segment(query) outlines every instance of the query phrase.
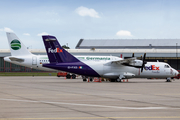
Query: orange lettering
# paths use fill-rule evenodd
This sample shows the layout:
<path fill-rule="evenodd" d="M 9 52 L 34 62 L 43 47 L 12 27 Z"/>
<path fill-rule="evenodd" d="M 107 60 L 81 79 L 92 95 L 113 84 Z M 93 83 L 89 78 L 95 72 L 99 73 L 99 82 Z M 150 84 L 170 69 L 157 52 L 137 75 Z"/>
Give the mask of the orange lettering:
<path fill-rule="evenodd" d="M 155 65 L 152 65 L 152 70 L 156 70 L 156 69 Z"/>
<path fill-rule="evenodd" d="M 57 53 L 63 52 L 62 49 L 58 48 L 57 49 Z"/>
<path fill-rule="evenodd" d="M 156 70 L 159 70 L 159 67 L 156 67 Z"/>

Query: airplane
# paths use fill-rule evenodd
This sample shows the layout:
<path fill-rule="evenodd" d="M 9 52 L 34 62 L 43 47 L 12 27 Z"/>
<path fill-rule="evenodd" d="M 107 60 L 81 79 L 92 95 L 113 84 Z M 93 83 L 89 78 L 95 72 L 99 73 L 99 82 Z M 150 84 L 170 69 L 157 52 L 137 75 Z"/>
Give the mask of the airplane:
<path fill-rule="evenodd" d="M 143 60 L 139 60 L 135 57 L 124 59 L 120 58 L 116 60 L 105 61 L 83 60 L 78 59 L 74 56 L 72 55 L 64 49 L 63 49 L 56 38 L 56 37 L 48 35 L 47 35 L 42 36 L 42 37 L 45 47 L 50 63 L 45 63 L 41 66 L 45 67 L 64 71 L 77 74 L 84 76 L 93 77 L 101 77 L 110 79 L 112 82 L 116 81 L 120 83 L 122 79 L 137 78 L 166 78 L 168 83 L 169 82 L 171 81 L 171 77 L 178 75 L 178 71 L 173 68 L 168 64 L 163 62 L 145 62 L 145 60 L 146 54 L 144 54 Z"/>
<path fill-rule="evenodd" d="M 49 71 L 57 71 L 59 70 L 47 68 L 42 66 L 43 63 L 49 63 L 49 60 L 47 55 L 37 55 L 33 54 L 30 52 L 29 51 L 23 43 L 16 35 L 15 33 L 11 32 L 6 32 L 11 53 L 11 56 L 4 57 L 4 60 L 11 63 L 23 66 L 40 70 Z M 121 59 L 121 58 L 114 56 L 74 56 L 78 59 L 82 59 L 91 60 L 109 61 L 114 60 Z"/>

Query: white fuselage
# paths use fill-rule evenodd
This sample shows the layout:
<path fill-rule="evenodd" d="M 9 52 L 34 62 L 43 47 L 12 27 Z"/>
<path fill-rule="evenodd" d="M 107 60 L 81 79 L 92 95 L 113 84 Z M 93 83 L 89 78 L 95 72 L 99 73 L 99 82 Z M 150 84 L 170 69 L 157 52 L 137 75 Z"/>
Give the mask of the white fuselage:
<path fill-rule="evenodd" d="M 141 68 L 138 68 L 121 65 L 115 63 L 109 64 L 107 64 L 107 61 L 101 61 L 101 65 L 99 61 L 84 61 L 84 63 L 91 67 L 93 69 L 101 76 L 107 78 L 116 79 L 120 76 L 122 76 L 122 78 L 165 78 L 172 77 L 178 75 L 178 71 L 171 67 L 167 63 L 161 62 L 148 62 L 145 64 L 145 68 L 141 74 Z"/>
<path fill-rule="evenodd" d="M 122 78 L 163 78 L 172 77 L 178 74 L 176 70 L 170 67 L 167 63 L 161 62 L 147 62 L 147 64 L 145 64 L 145 68 L 141 74 L 140 70 L 141 72 L 140 68 L 131 67 L 123 65 L 118 65 L 115 63 L 109 64 L 110 61 L 122 60 L 123 59 L 118 57 L 112 56 L 74 56 L 89 66 L 95 71 L 102 77 L 116 79 L 120 76 L 122 76 Z M 33 55 L 23 56 L 13 56 L 5 57 L 4 59 L 5 61 L 19 65 L 25 66 L 31 68 L 48 71 L 58 71 L 58 70 L 42 67 L 42 64 L 49 63 L 49 60 L 47 56 L 45 55 L 35 55 L 31 54 Z M 12 57 L 21 59 L 25 59 L 24 60 L 23 62 L 15 61 L 11 60 Z"/>
<path fill-rule="evenodd" d="M 4 57 L 4 60 L 8 62 L 23 66 L 35 69 L 49 71 L 57 71 L 57 70 L 44 67 L 42 67 L 42 64 L 49 63 L 49 60 L 47 55 L 35 55 L 31 54 L 33 55 L 21 56 L 12 56 Z M 115 56 L 74 56 L 80 60 L 85 61 L 83 60 L 92 61 L 101 61 L 105 62 L 110 61 L 121 59 L 123 59 Z M 14 60 L 9 59 L 12 58 L 17 58 L 25 60 L 22 62 L 21 62 Z"/>

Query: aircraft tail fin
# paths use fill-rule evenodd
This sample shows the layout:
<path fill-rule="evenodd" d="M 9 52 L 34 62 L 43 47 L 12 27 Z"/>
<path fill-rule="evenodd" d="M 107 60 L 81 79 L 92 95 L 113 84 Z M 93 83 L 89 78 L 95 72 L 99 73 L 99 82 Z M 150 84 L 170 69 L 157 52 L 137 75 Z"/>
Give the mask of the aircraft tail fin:
<path fill-rule="evenodd" d="M 27 55 L 31 55 L 31 51 L 30 53 L 26 47 L 16 35 L 15 33 L 10 32 L 6 32 L 6 33 L 8 40 L 9 45 L 11 53 L 12 56 L 16 56 Z"/>
<path fill-rule="evenodd" d="M 79 60 L 64 49 L 61 46 L 56 38 L 57 37 L 47 35 L 43 35 L 45 36 L 42 36 L 43 40 L 46 50 L 47 54 L 49 58 L 50 63 L 61 63 L 65 62 L 63 63 L 74 62 L 79 62 Z"/>

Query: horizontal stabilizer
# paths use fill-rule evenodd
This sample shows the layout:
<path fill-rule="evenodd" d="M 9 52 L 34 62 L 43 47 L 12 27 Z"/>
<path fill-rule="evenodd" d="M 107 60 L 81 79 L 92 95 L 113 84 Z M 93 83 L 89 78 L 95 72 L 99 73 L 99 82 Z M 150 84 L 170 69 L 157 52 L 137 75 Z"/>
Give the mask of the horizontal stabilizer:
<path fill-rule="evenodd" d="M 20 58 L 13 57 L 9 57 L 9 58 L 11 61 L 24 62 L 24 59 Z"/>

